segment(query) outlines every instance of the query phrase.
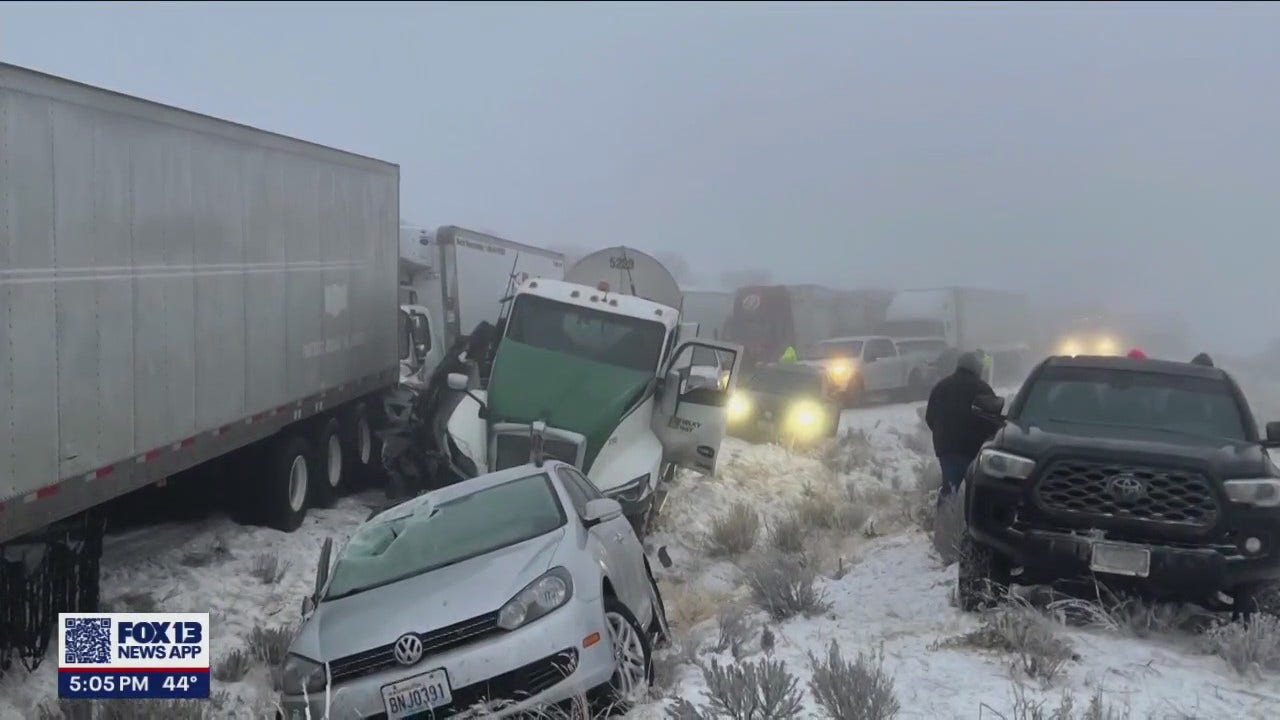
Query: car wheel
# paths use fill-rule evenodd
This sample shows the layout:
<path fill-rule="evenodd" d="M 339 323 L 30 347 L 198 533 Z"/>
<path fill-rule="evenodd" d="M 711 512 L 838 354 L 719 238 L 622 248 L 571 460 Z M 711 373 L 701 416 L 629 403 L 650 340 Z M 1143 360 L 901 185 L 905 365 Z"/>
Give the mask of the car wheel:
<path fill-rule="evenodd" d="M 653 680 L 652 646 L 646 633 L 630 610 L 621 602 L 612 596 L 606 596 L 604 602 L 606 629 L 615 660 L 614 672 L 607 684 L 603 698 L 609 712 L 624 712 L 637 703 L 647 692 Z"/>
<path fill-rule="evenodd" d="M 963 611 L 972 612 L 988 608 L 998 603 L 1010 584 L 1010 569 L 1006 561 L 989 548 L 976 542 L 966 529 L 961 536 L 958 546 L 959 555 L 958 562 L 957 601 Z"/>

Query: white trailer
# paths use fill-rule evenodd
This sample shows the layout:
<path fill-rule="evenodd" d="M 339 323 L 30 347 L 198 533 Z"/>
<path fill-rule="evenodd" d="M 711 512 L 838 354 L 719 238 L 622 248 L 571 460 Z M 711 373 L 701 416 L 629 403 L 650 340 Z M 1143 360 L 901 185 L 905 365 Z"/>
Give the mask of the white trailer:
<path fill-rule="evenodd" d="M 241 449 L 263 459 L 240 474 L 216 475 L 227 496 L 242 495 L 253 519 L 289 531 L 299 526 L 310 504 L 330 502 L 349 473 L 376 462 L 369 416 L 381 406 L 377 395 L 397 381 L 396 287 L 399 168 L 392 164 L 0 63 L 0 464 L 0 554 L 9 559 L 58 544 L 89 562 L 93 592 L 0 576 L 0 607 L 37 607 L 36 613 L 70 609 L 39 593 L 96 598 L 96 547 L 100 547 L 100 524 L 85 522 L 102 503 Z M 0 571 L 48 578 L 60 575 L 0 562 Z M 43 628 L 0 627 L 2 642 Z"/>
<path fill-rule="evenodd" d="M 943 288 L 902 290 L 895 294 L 886 310 L 881 332 L 895 338 L 944 337 L 953 358 L 956 353 L 981 349 L 994 357 L 996 379 L 1002 381 L 1016 379 L 1027 369 L 1032 338 L 1032 325 L 1027 296 L 1017 293 L 979 288 L 947 287 Z"/>
<path fill-rule="evenodd" d="M 402 225 L 400 235 L 402 304 L 428 308 L 432 335 L 447 347 L 459 337 L 469 333 L 482 321 L 494 322 L 498 320 L 504 301 L 527 278 L 563 279 L 564 273 L 564 255 L 560 253 L 453 226 L 443 226 L 433 231 Z"/>

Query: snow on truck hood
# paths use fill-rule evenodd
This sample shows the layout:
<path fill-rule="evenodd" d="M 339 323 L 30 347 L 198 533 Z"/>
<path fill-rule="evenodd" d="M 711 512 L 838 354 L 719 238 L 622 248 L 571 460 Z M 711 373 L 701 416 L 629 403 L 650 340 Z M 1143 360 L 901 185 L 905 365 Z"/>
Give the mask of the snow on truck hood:
<path fill-rule="evenodd" d="M 318 662 L 333 661 L 349 655 L 392 643 L 405 632 L 425 633 L 495 611 L 551 566 L 566 532 L 563 526 L 549 534 L 393 583 L 320 604 L 315 613 L 302 625 L 290 651 Z"/>
<path fill-rule="evenodd" d="M 542 419 L 548 426 L 582 434 L 588 439 L 583 469 L 587 470 L 625 413 L 652 379 L 654 374 L 597 362 L 524 344 L 507 338 L 501 341 L 487 390 L 490 422 L 530 423 Z"/>

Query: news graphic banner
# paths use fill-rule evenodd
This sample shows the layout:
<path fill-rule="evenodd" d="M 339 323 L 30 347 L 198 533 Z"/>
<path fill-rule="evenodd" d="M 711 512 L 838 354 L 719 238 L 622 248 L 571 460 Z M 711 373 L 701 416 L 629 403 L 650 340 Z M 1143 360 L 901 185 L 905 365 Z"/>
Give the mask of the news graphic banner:
<path fill-rule="evenodd" d="M 110 699 L 133 698 L 198 699 L 210 696 L 209 613 L 59 613 L 59 699 Z"/>

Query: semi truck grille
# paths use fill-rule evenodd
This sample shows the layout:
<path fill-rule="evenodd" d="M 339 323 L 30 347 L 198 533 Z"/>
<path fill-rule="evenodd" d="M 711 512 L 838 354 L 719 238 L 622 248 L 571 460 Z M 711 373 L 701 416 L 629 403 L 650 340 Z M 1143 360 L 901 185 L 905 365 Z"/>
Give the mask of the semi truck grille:
<path fill-rule="evenodd" d="M 1201 473 L 1185 470 L 1174 470 L 1082 460 L 1061 460 L 1050 465 L 1043 474 L 1037 486 L 1039 503 L 1048 510 L 1084 517 L 1106 517 L 1207 528 L 1215 524 L 1219 511 L 1218 499 L 1209 480 Z"/>
<path fill-rule="evenodd" d="M 496 471 L 527 464 L 530 460 L 530 438 L 528 434 L 508 433 L 499 433 L 496 438 Z M 547 456 L 572 464 L 577 464 L 578 444 L 571 441 L 544 437 L 544 451 Z"/>
<path fill-rule="evenodd" d="M 497 623 L 498 613 L 493 612 L 437 630 L 418 635 L 423 644 L 423 657 L 453 649 L 501 632 Z M 330 665 L 331 679 L 335 684 L 398 666 L 394 653 L 394 644 L 389 644 L 333 661 Z"/>

